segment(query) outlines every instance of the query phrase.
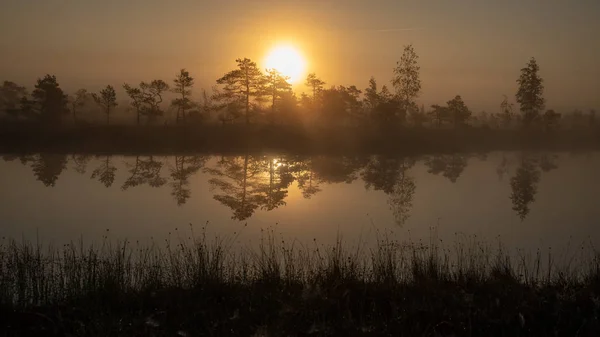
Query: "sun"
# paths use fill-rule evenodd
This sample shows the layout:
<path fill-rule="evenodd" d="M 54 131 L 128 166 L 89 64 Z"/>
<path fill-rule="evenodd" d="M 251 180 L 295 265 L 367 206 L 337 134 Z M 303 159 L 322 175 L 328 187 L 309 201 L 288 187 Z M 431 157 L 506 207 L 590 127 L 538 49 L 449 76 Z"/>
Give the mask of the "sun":
<path fill-rule="evenodd" d="M 267 69 L 274 69 L 278 71 L 283 75 L 289 77 L 289 83 L 294 84 L 301 80 L 304 75 L 306 64 L 305 59 L 297 49 L 290 45 L 278 45 L 269 51 L 264 62 Z"/>

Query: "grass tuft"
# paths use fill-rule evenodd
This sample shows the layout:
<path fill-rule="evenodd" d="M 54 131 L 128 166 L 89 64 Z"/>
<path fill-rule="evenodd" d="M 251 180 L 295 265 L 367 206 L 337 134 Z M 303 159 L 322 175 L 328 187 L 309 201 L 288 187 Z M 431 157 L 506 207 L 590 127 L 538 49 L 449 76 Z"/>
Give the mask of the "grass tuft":
<path fill-rule="evenodd" d="M 6 240 L 0 245 L 0 327 L 14 335 L 151 335 L 287 336 L 292 335 L 340 335 L 499 336 L 589 335 L 600 330 L 600 254 L 591 248 L 585 264 L 569 260 L 567 266 L 557 265 L 551 254 L 517 252 L 511 255 L 501 244 L 495 250 L 488 244 L 471 240 L 458 241 L 449 249 L 434 237 L 427 243 L 399 242 L 386 235 L 378 237 L 376 247 L 367 251 L 360 245 L 350 250 L 339 237 L 335 245 L 308 247 L 296 241 L 287 242 L 270 231 L 265 233 L 256 250 L 233 248 L 233 240 L 217 238 L 209 239 L 204 232 L 187 240 L 166 240 L 164 245 L 104 241 L 99 245 L 85 245 L 82 241 L 58 247 L 44 246 L 38 242 Z"/>

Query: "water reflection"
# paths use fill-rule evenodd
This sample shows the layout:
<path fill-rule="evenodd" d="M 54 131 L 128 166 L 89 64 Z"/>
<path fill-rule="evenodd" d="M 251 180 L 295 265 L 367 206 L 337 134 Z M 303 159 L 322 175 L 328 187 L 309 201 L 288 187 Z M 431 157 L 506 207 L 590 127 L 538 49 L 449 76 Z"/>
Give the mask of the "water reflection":
<path fill-rule="evenodd" d="M 429 157 L 425 160 L 425 164 L 428 168 L 429 173 L 437 175 L 441 173 L 445 177 L 449 179 L 452 183 L 456 183 L 458 179 L 468 164 L 468 160 L 466 156 L 461 154 L 454 154 L 450 155 L 437 155 Z"/>
<path fill-rule="evenodd" d="M 512 192 L 510 197 L 513 204 L 513 209 L 523 221 L 530 212 L 530 206 L 535 200 L 539 183 L 541 178 L 542 172 L 548 172 L 557 168 L 557 156 L 545 154 L 538 155 L 528 154 L 521 154 L 520 163 L 515 174 L 510 181 Z"/>
<path fill-rule="evenodd" d="M 469 158 L 477 158 L 482 161 L 487 160 L 487 154 L 446 154 L 421 157 L 398 157 L 377 155 L 368 157 L 275 155 L 267 156 L 248 154 L 237 156 L 199 156 L 195 155 L 160 157 L 154 156 L 126 157 L 123 163 L 109 155 L 95 157 L 84 155 L 38 154 L 30 155 L 4 155 L 2 160 L 9 161 L 19 160 L 23 165 L 30 166 L 36 179 L 48 187 L 55 186 L 62 172 L 69 169 L 98 181 L 107 188 L 112 187 L 118 178 L 122 179 L 121 190 L 125 191 L 142 186 L 155 188 L 168 187 L 172 198 L 178 206 L 185 205 L 192 196 L 191 177 L 201 176 L 208 185 L 212 198 L 231 210 L 232 219 L 242 221 L 251 217 L 257 210 L 270 211 L 286 206 L 290 198 L 290 188 L 296 188 L 305 199 L 313 198 L 329 185 L 340 184 L 363 183 L 365 189 L 385 193 L 388 207 L 396 222 L 401 226 L 410 218 L 418 182 L 415 178 L 415 166 L 419 164 L 419 171 L 442 176 L 453 184 L 460 184 L 460 178 L 469 164 Z M 496 174 L 499 180 L 509 176 L 510 196 L 513 211 L 522 220 L 527 217 L 535 200 L 542 174 L 558 168 L 558 155 L 548 153 L 522 153 L 510 156 L 502 154 L 496 166 Z M 489 174 L 494 175 L 493 169 Z"/>
<path fill-rule="evenodd" d="M 92 172 L 91 179 L 98 179 L 106 188 L 111 187 L 115 179 L 115 175 L 117 168 L 112 165 L 111 156 L 107 155 L 102 161 L 100 166 Z"/>
<path fill-rule="evenodd" d="M 233 212 L 232 218 L 238 220 L 244 220 L 250 217 L 258 207 L 266 203 L 267 198 L 263 195 L 261 185 L 264 171 L 266 166 L 262 158 L 246 154 L 241 157 L 221 157 L 214 168 L 206 168 L 204 171 L 212 176 L 209 180 L 211 187 L 211 191 L 216 191 L 214 199 L 229 207 Z"/>
<path fill-rule="evenodd" d="M 84 155 L 74 154 L 72 155 L 71 156 L 71 160 L 73 167 L 73 168 L 77 173 L 81 174 L 85 174 L 86 172 L 88 163 L 92 157 L 88 155 Z"/>
<path fill-rule="evenodd" d="M 37 180 L 41 182 L 48 187 L 54 187 L 63 170 L 65 170 L 67 165 L 67 156 L 58 154 L 41 154 L 31 155 L 27 154 L 27 155 L 16 156 L 12 155 L 5 155 L 2 157 L 4 161 L 12 161 L 18 158 L 22 165 L 31 165 L 33 173 Z"/>
<path fill-rule="evenodd" d="M 381 156 L 373 156 L 367 163 L 361 175 L 367 189 L 382 190 L 388 197 L 388 204 L 394 216 L 395 221 L 400 225 L 404 224 L 409 217 L 413 198 L 416 189 L 416 185 L 413 178 L 408 174 L 408 170 L 416 164 L 414 158 L 392 158 Z"/>
<path fill-rule="evenodd" d="M 125 163 L 129 169 L 129 177 L 122 186 L 121 189 L 124 190 L 134 187 L 147 184 L 152 187 L 160 187 L 166 184 L 167 180 L 161 176 L 161 171 L 164 164 L 161 160 L 155 160 L 154 156 L 143 157 L 137 155 L 132 163 Z"/>
<path fill-rule="evenodd" d="M 172 190 L 171 194 L 177 202 L 178 206 L 184 205 L 191 196 L 191 191 L 189 185 L 189 178 L 198 172 L 205 164 L 209 157 L 203 156 L 177 156 L 174 158 L 175 164 L 170 168 L 171 176 L 170 174 L 172 180 L 170 184 Z"/>
<path fill-rule="evenodd" d="M 309 158 L 293 158 L 290 160 L 288 160 L 291 171 L 297 183 L 298 188 L 301 190 L 302 194 L 305 199 L 310 199 L 314 195 L 322 191 L 320 187 L 319 182 L 316 178 L 314 172 L 312 168 L 312 160 Z"/>

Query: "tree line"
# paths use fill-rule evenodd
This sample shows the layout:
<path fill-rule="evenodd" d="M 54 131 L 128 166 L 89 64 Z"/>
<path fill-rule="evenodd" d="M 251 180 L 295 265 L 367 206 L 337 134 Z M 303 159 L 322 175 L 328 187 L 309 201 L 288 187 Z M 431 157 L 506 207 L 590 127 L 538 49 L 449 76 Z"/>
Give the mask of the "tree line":
<path fill-rule="evenodd" d="M 273 69 L 262 70 L 249 58 L 236 59 L 237 67 L 218 78 L 210 93 L 201 90 L 200 100 L 193 100 L 194 78 L 183 68 L 170 83 L 158 79 L 133 85 L 127 83 L 122 85 L 128 99 L 127 110 L 133 112 L 132 122 L 138 125 L 158 123 L 168 112 L 175 115 L 172 122 L 179 125 L 187 125 L 213 122 L 224 125 L 234 123 L 303 124 L 334 126 L 351 126 L 372 125 L 385 128 L 403 126 L 441 128 L 459 128 L 469 125 L 496 128 L 541 128 L 550 131 L 558 128 L 561 122 L 575 126 L 595 126 L 595 111 L 591 110 L 587 113 L 577 110 L 567 116 L 545 108 L 544 85 L 536 59 L 532 57 L 521 71 L 514 99 L 519 108 L 505 95 L 500 104 L 498 112 L 474 114 L 459 94 L 442 104 L 435 104 L 427 108 L 417 103 L 421 90 L 420 68 L 417 54 L 412 45 L 407 45 L 392 72 L 391 89 L 386 85 L 379 86 L 377 80 L 372 77 L 364 91 L 354 85 L 326 87 L 326 82 L 313 73 L 308 75 L 305 82 L 310 92 L 298 95 L 293 92 L 288 77 Z M 70 95 L 65 94 L 54 75 L 47 75 L 37 80 L 33 92 L 13 82 L 5 81 L 0 88 L 0 111 L 4 112 L 6 120 L 30 120 L 53 125 L 64 124 L 70 117 L 75 125 L 84 119 L 85 111 L 93 110 L 105 116 L 105 123 L 109 125 L 118 105 L 115 88 L 110 84 L 95 94 L 83 88 Z M 175 96 L 169 102 L 165 101 L 168 95 Z"/>
<path fill-rule="evenodd" d="M 108 188 L 114 185 L 118 169 L 123 172 L 124 179 L 119 188 L 124 191 L 141 186 L 156 188 L 169 187 L 173 198 L 179 206 L 184 205 L 191 196 L 190 178 L 199 173 L 205 174 L 214 199 L 231 210 L 233 219 L 242 221 L 248 219 L 258 210 L 270 211 L 286 205 L 289 188 L 295 183 L 305 199 L 310 199 L 321 191 L 324 186 L 330 184 L 351 183 L 359 179 L 363 181 L 365 189 L 383 192 L 387 197 L 387 203 L 396 222 L 401 225 L 409 219 L 417 186 L 410 170 L 421 159 L 430 174 L 441 176 L 456 184 L 468 164 L 470 156 L 456 153 L 425 156 L 421 158 L 377 155 L 366 157 L 277 155 L 277 156 L 250 155 L 213 157 L 192 155 L 173 156 L 168 158 L 153 156 L 135 156 L 126 159 L 125 165 L 117 168 L 111 155 L 99 156 L 90 164 L 93 156 L 80 154 L 68 155 L 42 153 L 37 155 L 3 155 L 5 161 L 19 160 L 23 164 L 31 167 L 36 178 L 47 187 L 55 186 L 61 173 L 70 166 L 75 173 L 86 175 Z M 496 172 L 500 181 L 513 170 L 510 180 L 512 208 L 522 220 L 529 214 L 531 205 L 535 200 L 542 173 L 557 169 L 557 156 L 544 153 L 535 154 L 529 153 L 509 158 L 503 156 L 497 167 Z M 478 155 L 479 160 L 487 160 L 486 155 Z"/>

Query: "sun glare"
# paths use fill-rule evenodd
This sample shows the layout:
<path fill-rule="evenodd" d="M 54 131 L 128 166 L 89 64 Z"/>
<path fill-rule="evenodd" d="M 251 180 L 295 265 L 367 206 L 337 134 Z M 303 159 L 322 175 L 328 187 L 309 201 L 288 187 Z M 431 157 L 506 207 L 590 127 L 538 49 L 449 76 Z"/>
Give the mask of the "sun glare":
<path fill-rule="evenodd" d="M 269 69 L 275 69 L 281 73 L 281 74 L 290 78 L 289 82 L 292 84 L 301 80 L 304 75 L 306 63 L 302 55 L 298 51 L 297 49 L 289 45 L 281 45 L 270 50 L 265 59 L 265 66 Z"/>

